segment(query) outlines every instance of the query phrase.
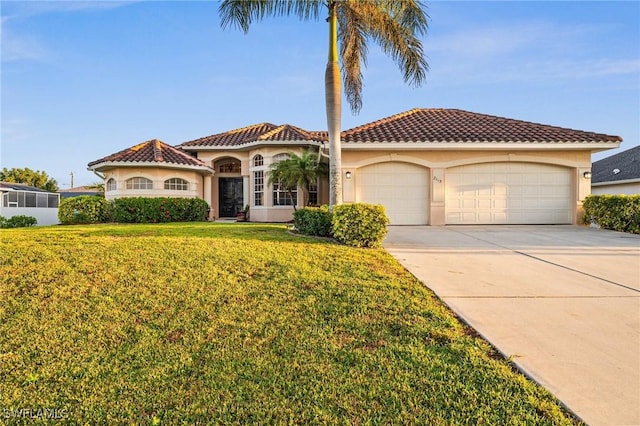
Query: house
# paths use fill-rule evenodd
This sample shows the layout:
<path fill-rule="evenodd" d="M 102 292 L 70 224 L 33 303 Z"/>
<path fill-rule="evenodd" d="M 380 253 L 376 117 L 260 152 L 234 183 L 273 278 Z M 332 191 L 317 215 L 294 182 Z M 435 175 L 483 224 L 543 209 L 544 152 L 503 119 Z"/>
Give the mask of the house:
<path fill-rule="evenodd" d="M 37 221 L 37 225 L 49 225 L 58 224 L 58 208 L 60 200 L 60 195 L 38 188 L 18 183 L 4 182 L 0 182 L 0 216 L 7 218 L 19 215 L 23 215 L 35 217 Z"/>
<path fill-rule="evenodd" d="M 617 194 L 636 195 L 640 194 L 640 146 L 635 147 L 592 163 L 592 177 L 591 190 L 592 194 Z"/>
<path fill-rule="evenodd" d="M 491 224 L 578 224 L 582 214 L 582 201 L 590 192 L 591 153 L 619 147 L 620 137 L 539 124 L 455 109 L 414 109 L 342 132 L 343 201 L 384 204 L 392 224 L 400 225 Z M 105 175 L 106 197 L 177 195 L 202 197 L 211 205 L 213 218 L 231 217 L 246 204 L 251 207 L 251 221 L 278 222 L 291 220 L 293 202 L 277 183 L 268 185 L 268 166 L 286 157 L 289 152 L 299 153 L 308 148 L 326 153 L 327 133 L 302 129 L 288 124 L 280 125 L 261 123 L 185 142 L 173 148 L 158 141 L 149 141 L 90 163 L 88 168 Z M 319 204 L 328 203 L 328 181 L 321 180 L 311 189 L 310 198 Z M 299 205 L 303 194 L 294 193 Z"/>
<path fill-rule="evenodd" d="M 79 187 L 74 187 L 57 191 L 61 195 L 62 199 L 70 198 L 74 197 L 83 196 L 97 196 L 101 195 L 101 191 L 94 188 L 90 186 L 77 186 Z"/>

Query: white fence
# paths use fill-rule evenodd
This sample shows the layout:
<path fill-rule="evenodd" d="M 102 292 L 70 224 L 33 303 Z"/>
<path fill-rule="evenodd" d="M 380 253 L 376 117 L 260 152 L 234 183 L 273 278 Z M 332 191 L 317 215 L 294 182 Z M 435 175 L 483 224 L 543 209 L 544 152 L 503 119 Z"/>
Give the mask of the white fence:
<path fill-rule="evenodd" d="M 48 208 L 26 207 L 4 207 L 0 205 L 0 215 L 8 219 L 8 218 L 19 215 L 31 216 L 37 218 L 37 226 L 50 225 L 54 225 L 59 223 L 58 216 L 58 208 Z"/>

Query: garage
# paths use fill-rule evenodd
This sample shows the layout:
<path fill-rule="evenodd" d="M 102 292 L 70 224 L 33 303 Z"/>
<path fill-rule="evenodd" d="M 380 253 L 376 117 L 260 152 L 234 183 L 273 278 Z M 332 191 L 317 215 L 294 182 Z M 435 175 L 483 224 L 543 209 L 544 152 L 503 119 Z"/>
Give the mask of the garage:
<path fill-rule="evenodd" d="M 446 224 L 572 224 L 572 188 L 571 169 L 554 165 L 531 163 L 503 162 L 501 163 L 487 163 L 468 165 L 451 168 L 446 170 L 446 212 Z"/>
<path fill-rule="evenodd" d="M 364 167 L 357 170 L 356 179 L 356 201 L 365 203 L 380 204 L 384 205 L 392 225 L 425 225 L 428 221 L 428 207 L 429 169 L 414 164 L 399 162 L 385 162 Z"/>

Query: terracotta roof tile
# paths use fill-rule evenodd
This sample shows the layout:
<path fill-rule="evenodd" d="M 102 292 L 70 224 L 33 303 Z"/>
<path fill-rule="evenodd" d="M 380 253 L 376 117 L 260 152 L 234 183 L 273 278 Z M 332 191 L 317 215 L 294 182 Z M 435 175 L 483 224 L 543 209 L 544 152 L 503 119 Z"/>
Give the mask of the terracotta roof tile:
<path fill-rule="evenodd" d="M 188 153 L 164 143 L 156 139 L 153 139 L 139 144 L 103 158 L 89 163 L 89 167 L 102 163 L 114 162 L 149 163 L 171 164 L 191 166 L 201 166 L 206 167 L 205 163 L 199 160 Z"/>
<path fill-rule="evenodd" d="M 270 123 L 261 123 L 205 137 L 182 143 L 180 147 L 187 149 L 191 147 L 219 147 L 240 146 L 260 141 L 307 142 L 326 140 L 326 136 L 322 139 L 322 132 L 310 132 L 295 126 L 286 124 L 278 126 Z"/>
<path fill-rule="evenodd" d="M 617 143 L 621 141 L 620 137 L 576 130 L 540 124 L 454 109 L 413 109 L 408 111 L 385 118 L 342 132 L 342 142 L 349 143 L 414 142 L 451 143 L 481 142 L 491 143 L 560 143 L 608 142 Z"/>

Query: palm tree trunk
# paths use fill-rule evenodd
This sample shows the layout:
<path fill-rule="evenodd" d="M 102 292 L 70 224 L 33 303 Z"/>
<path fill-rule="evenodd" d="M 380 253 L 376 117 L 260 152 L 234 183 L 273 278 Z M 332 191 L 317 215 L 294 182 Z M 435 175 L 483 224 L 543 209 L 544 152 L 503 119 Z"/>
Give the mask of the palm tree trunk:
<path fill-rule="evenodd" d="M 329 50 L 328 61 L 325 74 L 325 88 L 326 108 L 328 132 L 329 144 L 329 176 L 330 194 L 329 207 L 331 211 L 334 206 L 342 204 L 341 153 L 341 142 L 340 138 L 341 126 L 341 90 L 340 71 L 338 61 L 337 32 L 337 24 L 336 5 L 335 1 L 331 0 L 328 4 L 329 12 Z"/>

